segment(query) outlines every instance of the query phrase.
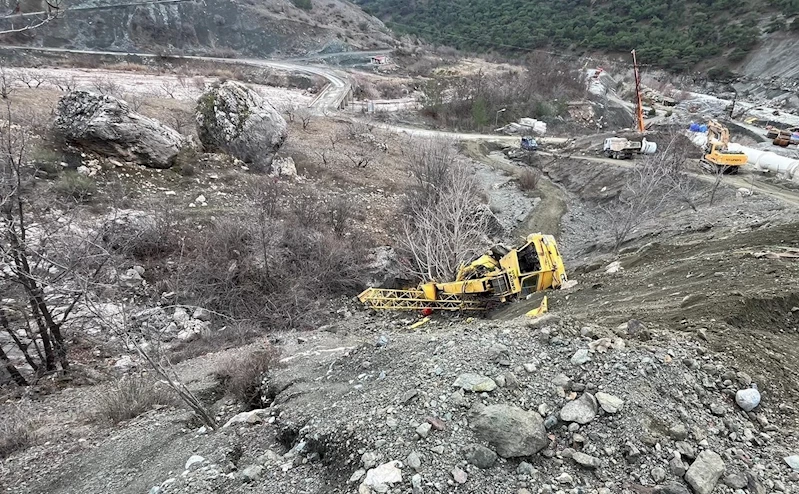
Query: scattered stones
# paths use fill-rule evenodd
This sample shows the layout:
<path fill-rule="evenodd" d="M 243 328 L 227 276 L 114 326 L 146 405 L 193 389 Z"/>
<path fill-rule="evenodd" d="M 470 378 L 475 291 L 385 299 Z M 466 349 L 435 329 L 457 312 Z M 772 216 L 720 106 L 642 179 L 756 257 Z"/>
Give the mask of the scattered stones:
<path fill-rule="evenodd" d="M 516 473 L 520 475 L 533 476 L 536 472 L 536 471 L 532 464 L 523 461 L 517 466 Z"/>
<path fill-rule="evenodd" d="M 580 452 L 574 452 L 572 455 L 572 459 L 581 466 L 592 469 L 598 468 L 602 464 L 599 458 Z"/>
<path fill-rule="evenodd" d="M 464 390 L 477 393 L 494 391 L 497 387 L 496 383 L 490 378 L 474 373 L 464 373 L 459 376 L 453 384 L 453 386 L 459 387 Z"/>
<path fill-rule="evenodd" d="M 677 441 L 682 441 L 688 438 L 688 431 L 685 425 L 681 423 L 676 423 L 670 428 L 668 433 L 671 438 Z"/>
<path fill-rule="evenodd" d="M 652 494 L 692 494 L 686 487 L 678 483 L 674 482 L 665 485 L 657 486 L 653 489 Z"/>
<path fill-rule="evenodd" d="M 388 485 L 400 482 L 402 481 L 401 462 L 395 460 L 383 464 L 375 468 L 369 469 L 366 474 L 366 477 L 363 483 L 368 486 L 373 488 L 382 485 Z"/>
<path fill-rule="evenodd" d="M 532 455 L 543 449 L 549 444 L 542 418 L 537 413 L 524 410 L 518 407 L 507 405 L 492 405 L 478 409 L 471 423 L 478 437 L 490 444 L 501 457 L 506 458 Z"/>
<path fill-rule="evenodd" d="M 432 427 L 433 426 L 429 423 L 425 423 L 421 424 L 417 427 L 416 432 L 419 437 L 423 439 L 427 437 Z"/>
<path fill-rule="evenodd" d="M 418 471 L 421 467 L 421 458 L 419 452 L 413 451 L 407 456 L 406 460 L 406 464 L 411 468 Z"/>
<path fill-rule="evenodd" d="M 683 477 L 687 471 L 687 467 L 680 457 L 676 456 L 669 461 L 669 467 L 672 474 L 678 477 Z"/>
<path fill-rule="evenodd" d="M 426 418 L 427 422 L 431 425 L 433 429 L 440 431 L 442 431 L 446 429 L 446 424 L 442 419 L 438 417 L 433 417 L 431 416 Z"/>
<path fill-rule="evenodd" d="M 462 484 L 466 483 L 468 476 L 466 472 L 456 466 L 451 473 L 455 482 L 458 484 Z"/>
<path fill-rule="evenodd" d="M 592 394 L 585 392 L 578 399 L 568 403 L 560 410 L 560 419 L 566 422 L 575 422 L 581 425 L 589 423 L 593 420 L 596 415 L 597 409 L 597 404 L 596 400 Z"/>
<path fill-rule="evenodd" d="M 749 388 L 737 391 L 735 398 L 736 402 L 740 408 L 747 412 L 749 412 L 753 410 L 760 404 L 761 396 L 759 392 L 756 388 Z"/>
<path fill-rule="evenodd" d="M 748 484 L 748 480 L 744 475 L 734 474 L 729 474 L 724 477 L 723 482 L 726 486 L 736 489 L 742 489 L 746 488 Z"/>
<path fill-rule="evenodd" d="M 405 404 L 409 403 L 410 401 L 418 396 L 418 390 L 416 389 L 412 389 L 403 393 L 399 400 L 400 403 Z"/>
<path fill-rule="evenodd" d="M 227 428 L 233 425 L 240 424 L 255 424 L 263 422 L 261 415 L 269 412 L 264 409 L 257 409 L 250 411 L 246 412 L 242 412 L 236 415 L 227 421 L 223 426 L 223 428 Z"/>
<path fill-rule="evenodd" d="M 691 487 L 696 494 L 710 494 L 713 490 L 724 471 L 725 465 L 721 457 L 716 453 L 709 450 L 705 450 L 699 454 L 697 458 L 688 470 L 685 476 L 685 480 Z"/>
<path fill-rule="evenodd" d="M 184 470 L 192 470 L 192 468 L 201 465 L 205 461 L 204 457 L 197 455 L 193 455 L 188 458 L 185 464 Z"/>
<path fill-rule="evenodd" d="M 468 447 L 466 453 L 466 460 L 470 463 L 481 469 L 487 469 L 493 466 L 497 458 L 497 454 L 492 450 L 484 446 L 477 444 L 475 444 Z"/>
<path fill-rule="evenodd" d="M 241 476 L 245 482 L 251 482 L 255 481 L 259 479 L 265 467 L 258 465 L 250 465 L 241 471 Z"/>
<path fill-rule="evenodd" d="M 617 413 L 621 409 L 624 404 L 624 401 L 617 397 L 613 395 L 603 392 L 599 392 L 594 396 L 601 407 L 606 413 L 613 414 Z"/>
<path fill-rule="evenodd" d="M 659 467 L 654 467 L 650 472 L 650 474 L 655 483 L 662 483 L 666 478 L 666 472 L 663 468 Z"/>
<path fill-rule="evenodd" d="M 799 472 L 799 455 L 790 455 L 792 456 L 785 457 L 784 460 L 788 465 L 794 472 Z"/>
<path fill-rule="evenodd" d="M 590 355 L 588 349 L 580 349 L 575 352 L 570 361 L 574 365 L 581 365 L 586 363 L 592 360 Z"/>

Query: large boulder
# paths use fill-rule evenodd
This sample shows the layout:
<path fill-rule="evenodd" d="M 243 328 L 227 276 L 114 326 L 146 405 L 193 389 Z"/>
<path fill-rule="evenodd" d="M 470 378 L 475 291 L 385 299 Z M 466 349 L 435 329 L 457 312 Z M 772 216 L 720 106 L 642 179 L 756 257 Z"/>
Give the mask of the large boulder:
<path fill-rule="evenodd" d="M 84 91 L 73 91 L 62 97 L 57 106 L 57 114 L 54 124 L 55 128 L 67 142 L 81 148 L 103 155 L 113 157 L 155 168 L 171 168 L 176 156 L 186 144 L 186 139 L 177 131 L 156 120 L 139 114 L 130 109 L 127 103 L 111 96 L 95 94 Z"/>
<path fill-rule="evenodd" d="M 287 124 L 278 111 L 254 91 L 239 83 L 230 80 L 210 87 L 199 99 L 196 110 L 197 130 L 199 139 L 208 152 L 223 152 L 249 163 L 253 163 L 267 170 L 275 155 L 287 137 Z"/>
<path fill-rule="evenodd" d="M 518 407 L 507 405 L 491 405 L 477 409 L 471 421 L 471 425 L 474 429 L 478 437 L 493 447 L 499 456 L 506 458 L 530 456 L 545 448 L 549 443 L 543 421 L 538 413 L 524 410 Z"/>

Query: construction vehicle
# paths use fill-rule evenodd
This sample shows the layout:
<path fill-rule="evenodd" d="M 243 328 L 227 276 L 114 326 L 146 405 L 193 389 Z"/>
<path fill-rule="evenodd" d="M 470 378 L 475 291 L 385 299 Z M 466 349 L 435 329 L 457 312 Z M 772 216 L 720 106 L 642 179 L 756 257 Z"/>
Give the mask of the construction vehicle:
<path fill-rule="evenodd" d="M 704 166 L 712 171 L 719 171 L 732 174 L 738 173 L 739 169 L 747 163 L 748 159 L 747 155 L 739 151 L 730 151 L 728 146 L 730 140 L 729 129 L 715 120 L 710 120 L 707 125 L 708 129 L 707 140 L 704 149 L 704 154 L 700 161 Z"/>
<path fill-rule="evenodd" d="M 634 154 L 652 154 L 656 151 L 657 147 L 656 143 L 648 141 L 644 138 L 640 141 L 632 141 L 626 138 L 615 137 L 605 139 L 603 146 L 603 151 L 606 156 L 615 159 L 628 159 L 632 158 Z"/>
<path fill-rule="evenodd" d="M 525 297 L 535 292 L 561 287 L 567 280 L 564 264 L 553 236 L 538 233 L 527 236 L 525 243 L 520 247 L 512 249 L 501 245 L 494 246 L 490 251 L 468 264 L 461 265 L 454 281 L 423 283 L 414 289 L 401 290 L 370 288 L 359 294 L 359 301 L 374 309 L 387 310 L 416 310 L 481 311 L 490 309 L 502 303 Z"/>
<path fill-rule="evenodd" d="M 781 130 L 776 130 L 773 139 L 772 144 L 782 147 L 786 147 L 792 144 L 799 144 L 799 128 L 793 126 L 793 128 Z"/>
<path fill-rule="evenodd" d="M 529 136 L 525 136 L 521 138 L 521 143 L 520 145 L 521 149 L 528 151 L 538 151 L 538 143 L 533 137 Z"/>

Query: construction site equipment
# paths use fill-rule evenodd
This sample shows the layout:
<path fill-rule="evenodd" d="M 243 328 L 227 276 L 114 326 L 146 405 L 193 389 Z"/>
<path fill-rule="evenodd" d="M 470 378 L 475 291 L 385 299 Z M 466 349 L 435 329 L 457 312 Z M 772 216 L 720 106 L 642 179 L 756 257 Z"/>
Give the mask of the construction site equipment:
<path fill-rule="evenodd" d="M 643 133 L 645 130 L 643 111 L 641 87 L 641 79 L 635 50 L 631 51 L 633 59 L 633 63 L 636 92 L 637 99 L 636 102 L 636 124 L 638 132 Z"/>
<path fill-rule="evenodd" d="M 657 144 L 646 140 L 645 138 L 640 141 L 632 141 L 626 138 L 614 137 L 605 139 L 603 146 L 603 151 L 607 157 L 618 159 L 628 159 L 632 158 L 634 154 L 652 154 L 656 152 L 657 148 Z"/>
<path fill-rule="evenodd" d="M 536 140 L 530 136 L 526 136 L 521 138 L 521 143 L 520 145 L 521 149 L 529 151 L 538 151 L 538 144 Z"/>
<path fill-rule="evenodd" d="M 557 288 L 567 281 L 565 267 L 553 236 L 537 233 L 528 236 L 524 245 L 513 250 L 501 245 L 494 246 L 489 252 L 468 264 L 461 266 L 454 281 L 441 283 L 437 282 L 424 283 L 415 289 L 399 290 L 370 288 L 359 294 L 359 301 L 374 309 L 387 310 L 416 310 L 431 309 L 455 311 L 476 311 L 487 310 L 500 304 L 551 288 Z"/>
<path fill-rule="evenodd" d="M 738 173 L 739 169 L 747 163 L 748 158 L 743 152 L 731 150 L 729 147 L 730 140 L 729 129 L 715 120 L 710 120 L 707 125 L 708 129 L 707 139 L 704 149 L 704 154 L 701 160 L 703 165 L 715 171 L 721 171 L 724 173 Z"/>

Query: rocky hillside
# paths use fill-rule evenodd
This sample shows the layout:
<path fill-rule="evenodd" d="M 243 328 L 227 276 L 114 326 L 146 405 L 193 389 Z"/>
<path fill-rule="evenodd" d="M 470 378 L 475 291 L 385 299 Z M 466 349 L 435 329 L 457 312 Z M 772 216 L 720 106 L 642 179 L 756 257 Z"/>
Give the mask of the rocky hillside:
<path fill-rule="evenodd" d="M 343 0 L 316 1 L 282 0 L 254 0 L 243 2 L 233 2 L 229 0 L 209 0 L 201 3 L 189 2 L 163 5 L 127 3 L 120 7 L 80 10 L 93 5 L 85 1 L 69 5 L 74 11 L 38 30 L 5 37 L 3 43 L 79 49 L 203 54 L 219 56 L 260 56 L 304 54 L 310 52 L 335 52 L 391 46 L 392 39 L 382 22 L 366 14 L 359 8 Z M 35 2 L 26 2 L 22 11 L 35 12 L 43 8 Z M 3 0 L 4 7 L 11 12 L 16 2 Z"/>

